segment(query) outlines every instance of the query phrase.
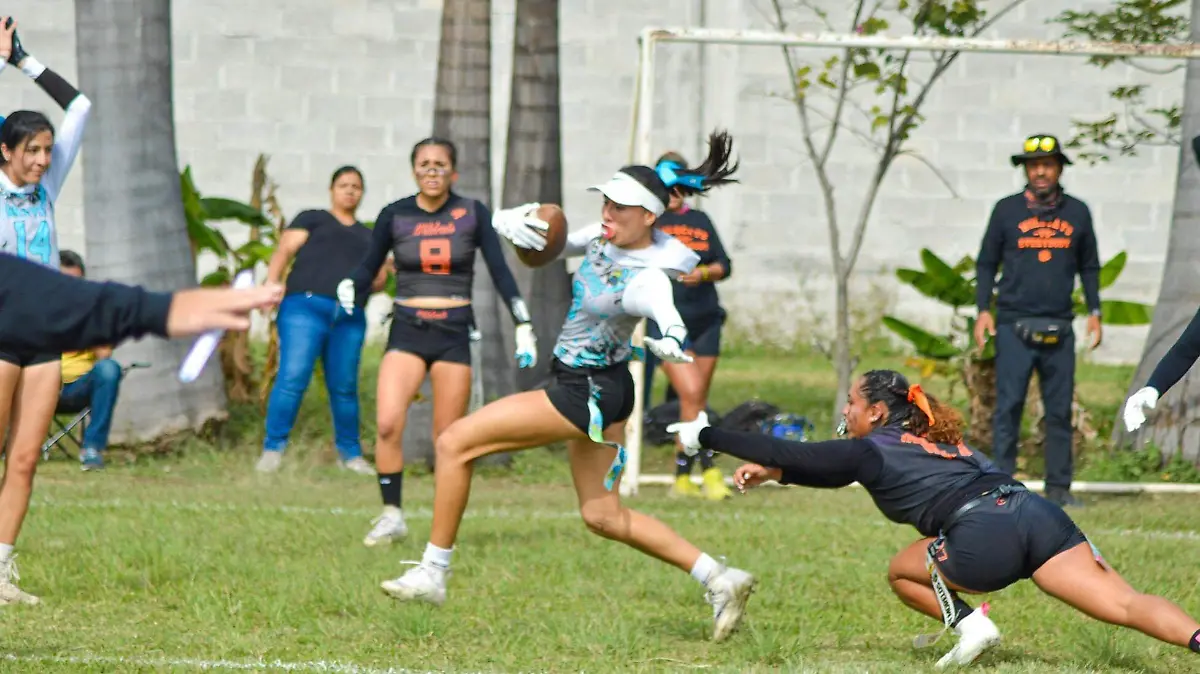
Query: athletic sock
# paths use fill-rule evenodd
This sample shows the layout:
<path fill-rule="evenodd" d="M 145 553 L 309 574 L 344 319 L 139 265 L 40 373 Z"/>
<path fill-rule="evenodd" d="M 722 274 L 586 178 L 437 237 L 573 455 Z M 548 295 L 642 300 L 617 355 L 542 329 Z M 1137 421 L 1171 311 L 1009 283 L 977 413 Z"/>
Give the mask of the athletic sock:
<path fill-rule="evenodd" d="M 395 473 L 379 474 L 378 477 L 383 504 L 387 506 L 401 507 L 402 487 L 403 470 Z"/>
<path fill-rule="evenodd" d="M 443 570 L 447 570 L 450 565 L 453 550 L 439 547 L 431 543 L 427 543 L 426 549 L 422 558 L 422 562 L 436 567 Z"/>
<path fill-rule="evenodd" d="M 702 470 L 706 470 L 711 469 L 714 465 L 714 452 L 710 449 L 702 449 L 699 454 L 700 462 Z"/>
<path fill-rule="evenodd" d="M 12 556 L 14 548 L 13 544 L 0 544 L 0 562 L 4 562 L 9 560 Z"/>
<path fill-rule="evenodd" d="M 689 456 L 681 451 L 676 454 L 676 477 L 690 475 L 694 462 L 694 457 Z"/>
<path fill-rule="evenodd" d="M 702 553 L 695 563 L 689 574 L 701 584 L 707 586 L 708 582 L 720 571 L 720 564 L 714 559 L 706 553 Z"/>
<path fill-rule="evenodd" d="M 966 617 L 971 614 L 974 610 L 971 606 L 964 601 L 955 594 L 952 597 L 956 615 L 950 627 L 955 627 Z"/>

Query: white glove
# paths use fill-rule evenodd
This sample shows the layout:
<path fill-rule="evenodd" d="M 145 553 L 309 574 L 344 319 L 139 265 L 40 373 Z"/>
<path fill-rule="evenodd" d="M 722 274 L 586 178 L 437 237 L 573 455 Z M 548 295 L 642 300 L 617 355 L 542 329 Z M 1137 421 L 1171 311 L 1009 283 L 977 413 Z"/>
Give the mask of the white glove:
<path fill-rule="evenodd" d="M 693 358 L 684 352 L 680 339 L 670 336 L 670 327 L 663 332 L 663 337 L 659 338 L 643 337 L 644 346 L 649 349 L 660 359 L 666 362 L 677 363 L 693 363 Z"/>
<path fill-rule="evenodd" d="M 536 212 L 542 206 L 538 203 L 530 203 L 508 209 L 498 210 L 492 214 L 492 228 L 501 236 L 508 240 L 517 247 L 540 251 L 544 249 L 546 244 L 546 233 L 549 229 L 549 224 L 537 217 Z"/>
<path fill-rule="evenodd" d="M 340 305 L 347 314 L 353 314 L 355 306 L 355 291 L 353 279 L 346 278 L 339 282 L 336 288 L 336 294 Z"/>
<path fill-rule="evenodd" d="M 1129 397 L 1124 408 L 1123 417 L 1127 431 L 1132 432 L 1140 428 L 1146 420 L 1145 410 L 1154 409 L 1159 397 L 1159 392 L 1151 387 L 1144 387 Z"/>
<path fill-rule="evenodd" d="M 695 420 L 688 422 L 679 422 L 668 425 L 666 429 L 668 433 L 678 434 L 684 453 L 688 456 L 696 456 L 702 448 L 699 439 L 699 435 L 702 430 L 709 427 L 706 411 L 701 411 Z"/>
<path fill-rule="evenodd" d="M 516 351 L 515 355 L 519 368 L 531 368 L 535 366 L 537 362 L 537 341 L 531 323 L 524 323 L 516 326 L 515 333 L 515 339 Z"/>

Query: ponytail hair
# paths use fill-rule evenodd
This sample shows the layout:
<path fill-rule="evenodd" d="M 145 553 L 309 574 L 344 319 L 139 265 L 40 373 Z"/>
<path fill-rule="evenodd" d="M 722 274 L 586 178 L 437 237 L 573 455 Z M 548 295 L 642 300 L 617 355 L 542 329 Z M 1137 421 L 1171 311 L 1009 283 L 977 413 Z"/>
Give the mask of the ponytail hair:
<path fill-rule="evenodd" d="M 863 375 L 860 392 L 869 404 L 881 402 L 888 408 L 887 425 L 899 425 L 909 432 L 939 444 L 957 445 L 963 441 L 963 420 L 957 410 L 926 394 L 919 384 L 910 384 L 902 374 L 891 370 L 872 370 Z"/>
<path fill-rule="evenodd" d="M 619 171 L 630 176 L 647 189 L 664 204 L 669 202 L 672 192 L 677 191 L 685 197 L 706 193 L 712 188 L 739 181 L 731 178 L 739 166 L 738 162 L 731 163 L 733 138 L 725 131 L 718 130 L 710 133 L 708 141 L 708 154 L 702 163 L 695 168 L 688 168 L 668 157 L 671 153 L 661 158 L 654 168 L 638 165 L 624 167 Z"/>

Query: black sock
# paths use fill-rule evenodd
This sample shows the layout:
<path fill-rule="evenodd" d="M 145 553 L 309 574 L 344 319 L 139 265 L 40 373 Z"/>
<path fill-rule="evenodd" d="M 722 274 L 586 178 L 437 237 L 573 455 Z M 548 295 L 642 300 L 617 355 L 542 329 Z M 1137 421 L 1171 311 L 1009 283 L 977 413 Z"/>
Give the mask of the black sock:
<path fill-rule="evenodd" d="M 676 473 L 676 477 L 690 475 L 694 462 L 694 458 L 681 451 L 676 453 L 676 464 L 677 468 Z"/>
<path fill-rule="evenodd" d="M 708 449 L 702 449 L 699 455 L 700 463 L 702 470 L 707 470 L 712 468 L 714 464 L 714 454 L 712 450 Z"/>
<path fill-rule="evenodd" d="M 387 506 L 401 507 L 402 487 L 403 470 L 398 472 L 386 474 L 379 474 L 378 478 L 383 504 Z"/>
<path fill-rule="evenodd" d="M 1197 653 L 1200 653 L 1200 630 L 1197 630 L 1193 635 L 1188 645 L 1190 650 Z"/>
<path fill-rule="evenodd" d="M 952 597 L 955 610 L 955 617 L 951 624 L 951 627 L 957 626 L 958 623 L 973 612 L 973 608 L 954 593 Z"/>

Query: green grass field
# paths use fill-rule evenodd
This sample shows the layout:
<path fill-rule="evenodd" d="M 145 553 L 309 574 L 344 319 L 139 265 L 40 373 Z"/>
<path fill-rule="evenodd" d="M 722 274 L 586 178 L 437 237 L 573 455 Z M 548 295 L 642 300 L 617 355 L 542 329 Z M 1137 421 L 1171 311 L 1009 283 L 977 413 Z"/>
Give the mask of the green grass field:
<path fill-rule="evenodd" d="M 486 469 L 477 478 L 444 608 L 399 604 L 383 595 L 377 584 L 404 571 L 398 561 L 419 559 L 428 532 L 432 486 L 428 475 L 412 475 L 404 489 L 411 538 L 389 549 L 366 549 L 360 543 L 379 507 L 374 480 L 341 472 L 330 464 L 323 397 L 314 386 L 302 414 L 297 444 L 279 475 L 254 475 L 259 420 L 247 410 L 238 411 L 218 447 L 192 440 L 167 457 L 112 458 L 106 472 L 86 475 L 64 460 L 42 464 L 30 516 L 18 546 L 22 587 L 44 598 L 38 607 L 7 607 L 0 670 L 19 672 L 166 672 L 235 670 L 318 672 L 448 671 L 461 672 L 668 671 L 927 672 L 951 641 L 917 652 L 909 646 L 912 636 L 938 625 L 903 608 L 887 589 L 885 574 L 889 556 L 917 537 L 913 530 L 884 522 L 862 490 L 764 489 L 721 503 L 668 500 L 665 488 L 645 487 L 633 503 L 677 528 L 703 548 L 757 574 L 761 582 L 742 630 L 724 644 L 710 644 L 711 614 L 700 589 L 687 575 L 588 534 L 578 518 L 565 462 L 554 451 L 536 450 L 520 455 L 511 470 Z M 987 598 L 1006 641 L 973 666 L 980 672 L 1197 672 L 1195 654 L 1090 620 L 1042 596 L 1027 582 Z M 1092 497 L 1076 517 L 1114 565 L 1139 589 L 1167 596 L 1200 615 L 1195 569 L 1200 539 L 1192 524 L 1197 497 Z M 831 389 L 829 369 L 813 359 L 743 354 L 721 366 L 713 404 L 719 409 L 757 394 L 828 426 Z M 1115 410 L 1124 389 L 1122 371 L 1083 367 L 1080 386 L 1089 402 Z M 657 448 L 647 460 L 647 471 L 666 471 L 671 452 Z M 372 417 L 371 390 L 364 390 L 364 421 Z"/>

